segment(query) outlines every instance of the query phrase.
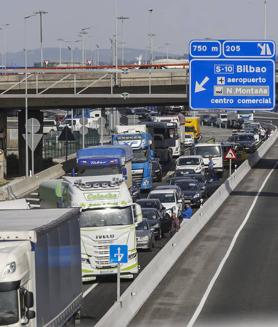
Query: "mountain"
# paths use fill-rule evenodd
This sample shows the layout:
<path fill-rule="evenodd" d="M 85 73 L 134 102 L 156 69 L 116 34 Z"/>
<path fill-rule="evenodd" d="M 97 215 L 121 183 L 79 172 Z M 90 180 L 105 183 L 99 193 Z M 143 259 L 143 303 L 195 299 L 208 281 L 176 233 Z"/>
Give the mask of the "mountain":
<path fill-rule="evenodd" d="M 99 57 L 99 63 L 102 65 L 112 65 L 112 53 L 111 49 L 100 49 L 92 51 L 86 50 L 86 61 L 90 60 L 94 65 Z M 124 63 L 138 63 L 138 57 L 142 57 L 142 63 L 146 63 L 149 59 L 149 53 L 146 49 L 142 49 L 124 48 Z M 82 59 L 81 58 L 82 56 L 80 48 L 75 48 L 71 50 L 70 48 L 61 48 L 62 59 L 62 63 L 71 63 L 71 56 L 73 56 L 73 63 L 81 63 Z M 24 51 L 18 52 L 8 52 L 6 55 L 6 62 L 8 67 L 23 67 L 25 62 L 24 57 Z M 58 63 L 60 55 L 60 48 L 43 48 L 43 55 L 45 61 L 46 59 L 49 63 L 54 62 Z M 35 64 L 40 62 L 40 49 L 31 49 L 27 51 L 28 66 L 33 66 Z M 158 52 L 154 51 L 154 59 L 166 58 L 166 53 L 162 52 Z M 184 58 L 184 55 L 179 55 L 170 53 L 172 54 L 168 54 L 169 58 Z M 118 50 L 118 63 L 121 64 L 122 52 L 120 47 Z M 2 66 L 3 64 L 3 58 L 2 60 Z"/>

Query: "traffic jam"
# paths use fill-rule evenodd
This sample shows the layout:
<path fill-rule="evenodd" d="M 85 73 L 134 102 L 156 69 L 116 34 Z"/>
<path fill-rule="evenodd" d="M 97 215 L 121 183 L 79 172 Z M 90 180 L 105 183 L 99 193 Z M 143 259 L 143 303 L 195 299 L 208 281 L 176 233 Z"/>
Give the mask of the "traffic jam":
<path fill-rule="evenodd" d="M 140 261 L 144 252 L 160 249 L 194 213 L 237 167 L 255 151 L 271 132 L 271 127 L 255 122 L 252 115 L 246 116 L 234 112 L 188 116 L 182 107 L 165 107 L 156 109 L 140 108 L 123 113 L 128 124 L 116 126 L 109 144 L 81 149 L 76 154 L 76 165 L 72 172 L 60 179 L 43 182 L 39 186 L 40 208 L 57 208 L 80 207 L 82 282 L 89 282 L 95 280 L 100 276 L 113 275 L 117 274 L 117 262 L 111 258 L 110 247 L 115 244 L 126 249 L 126 260 L 120 262 L 120 278 L 135 278 L 143 266 Z M 218 129 L 228 131 L 227 137 L 220 142 L 203 130 L 214 130 L 216 136 Z"/>

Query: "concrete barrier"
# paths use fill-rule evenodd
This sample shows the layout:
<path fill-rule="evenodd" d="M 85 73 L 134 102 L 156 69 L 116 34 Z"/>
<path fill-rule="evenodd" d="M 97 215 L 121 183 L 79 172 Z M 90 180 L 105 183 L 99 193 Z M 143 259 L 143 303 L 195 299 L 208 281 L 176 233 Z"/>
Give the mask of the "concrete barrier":
<path fill-rule="evenodd" d="M 153 259 L 121 296 L 121 301 L 114 304 L 96 325 L 98 327 L 103 327 L 107 326 L 120 327 L 127 326 L 151 294 L 175 263 L 184 251 L 208 222 L 230 194 L 248 173 L 251 169 L 263 156 L 270 148 L 278 138 L 277 129 L 268 140 L 264 142 L 258 150 L 253 154 L 225 181 L 193 216 L 190 220 L 182 225 L 180 231 L 174 235 L 158 254 Z"/>
<path fill-rule="evenodd" d="M 1 200 L 10 200 L 20 198 L 25 196 L 31 192 L 36 190 L 41 182 L 46 180 L 58 178 L 64 175 L 65 173 L 61 164 L 59 164 L 44 170 L 33 176 L 14 181 L 0 188 L 0 196 Z"/>

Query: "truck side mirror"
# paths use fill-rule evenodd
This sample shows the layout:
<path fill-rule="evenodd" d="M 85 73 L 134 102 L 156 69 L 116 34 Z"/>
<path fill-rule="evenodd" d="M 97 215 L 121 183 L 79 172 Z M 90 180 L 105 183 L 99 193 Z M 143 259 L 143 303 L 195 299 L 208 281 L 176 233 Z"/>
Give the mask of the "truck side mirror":
<path fill-rule="evenodd" d="M 35 318 L 36 314 L 35 316 L 35 311 L 31 310 L 28 310 L 25 315 L 28 320 L 28 321 Z"/>
<path fill-rule="evenodd" d="M 136 203 L 134 205 L 134 217 L 135 223 L 140 223 L 143 219 L 142 210 L 140 205 Z"/>
<path fill-rule="evenodd" d="M 127 174 L 127 170 L 125 166 L 124 168 L 123 166 L 122 171 L 123 176 L 126 176 Z"/>
<path fill-rule="evenodd" d="M 24 300 L 25 306 L 26 308 L 30 308 L 34 306 L 34 300 L 33 293 L 28 291 L 27 290 L 24 294 Z"/>

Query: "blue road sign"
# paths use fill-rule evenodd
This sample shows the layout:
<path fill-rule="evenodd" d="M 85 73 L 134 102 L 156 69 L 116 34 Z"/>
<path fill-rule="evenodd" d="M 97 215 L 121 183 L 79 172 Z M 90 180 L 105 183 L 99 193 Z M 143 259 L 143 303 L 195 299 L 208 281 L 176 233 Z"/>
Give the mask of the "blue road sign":
<path fill-rule="evenodd" d="M 267 109 L 271 110 L 275 105 L 275 45 L 272 41 L 214 41 L 198 40 L 190 42 L 190 99 L 189 104 L 192 109 L 234 109 L 241 110 Z M 217 42 L 221 44 L 221 53 L 216 59 L 217 47 Z"/>
<path fill-rule="evenodd" d="M 128 261 L 128 246 L 126 245 L 110 245 L 109 249 L 110 255 L 110 263 L 127 263 Z"/>

